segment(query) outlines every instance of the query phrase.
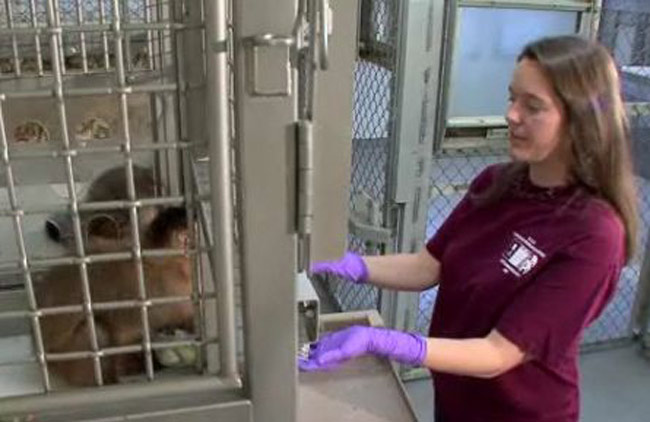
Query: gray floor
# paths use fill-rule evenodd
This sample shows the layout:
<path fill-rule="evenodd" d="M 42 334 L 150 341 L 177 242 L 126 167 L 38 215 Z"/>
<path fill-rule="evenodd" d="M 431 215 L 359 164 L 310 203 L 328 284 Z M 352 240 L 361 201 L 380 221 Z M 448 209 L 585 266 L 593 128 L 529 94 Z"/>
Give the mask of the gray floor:
<path fill-rule="evenodd" d="M 583 355 L 581 359 L 582 383 L 582 409 L 581 422 L 646 422 L 650 420 L 650 360 L 642 358 L 636 348 L 629 347 L 615 350 L 595 352 Z M 406 382 L 406 388 L 411 398 L 420 422 L 433 422 L 432 389 L 430 379 Z"/>

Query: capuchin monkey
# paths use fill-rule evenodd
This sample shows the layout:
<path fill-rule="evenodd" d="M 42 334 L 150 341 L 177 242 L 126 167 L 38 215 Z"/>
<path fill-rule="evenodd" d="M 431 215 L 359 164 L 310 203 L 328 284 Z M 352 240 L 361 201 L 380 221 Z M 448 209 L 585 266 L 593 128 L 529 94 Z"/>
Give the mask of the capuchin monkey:
<path fill-rule="evenodd" d="M 88 211 L 80 212 L 82 235 L 86 248 L 92 248 L 91 239 L 101 242 L 108 240 L 123 239 L 131 236 L 130 209 L 114 209 L 112 210 Z M 128 199 L 126 172 L 124 166 L 117 166 L 109 169 L 97 177 L 90 185 L 84 197 L 83 202 L 119 201 Z M 46 232 L 51 239 L 62 244 L 71 251 L 75 250 L 74 234 L 70 212 L 66 212 L 53 215 L 46 220 L 45 225 Z M 156 196 L 158 186 L 154 179 L 152 170 L 144 167 L 134 165 L 133 169 L 136 198 L 152 198 Z M 146 232 L 148 226 L 154 219 L 159 211 L 159 206 L 138 207 L 138 224 L 141 232 Z"/>
<path fill-rule="evenodd" d="M 90 263 L 87 268 L 91 299 L 94 305 L 104 302 L 138 300 L 139 288 L 136 263 L 132 260 Z M 190 296 L 192 292 L 192 259 L 186 255 L 155 257 L 143 257 L 142 261 L 147 299 L 171 296 Z M 78 312 L 41 316 L 40 321 L 45 353 L 59 353 L 79 351 L 92 351 L 88 319 L 83 312 Z M 141 309 L 136 307 L 111 310 L 93 310 L 95 328 L 99 348 L 133 345 L 141 345 L 143 340 L 143 327 Z M 37 303 L 39 308 L 84 304 L 80 269 L 78 265 L 66 265 L 52 268 L 36 286 Z M 190 243 L 187 217 L 185 208 L 171 207 L 157 213 L 143 234 L 142 243 L 143 248 L 164 248 L 187 249 Z M 159 331 L 178 329 L 193 332 L 194 307 L 192 301 L 148 306 L 148 317 L 149 331 L 152 337 Z M 132 354 L 106 355 L 100 358 L 104 383 L 116 383 L 118 378 L 125 375 L 140 374 L 144 372 L 144 352 L 137 352 Z M 95 385 L 94 364 L 91 358 L 66 361 L 48 361 L 48 369 L 72 385 L 81 386 Z M 102 242 L 89 241 L 92 253 L 120 251 L 128 239 L 114 239 L 110 241 L 104 238 Z"/>

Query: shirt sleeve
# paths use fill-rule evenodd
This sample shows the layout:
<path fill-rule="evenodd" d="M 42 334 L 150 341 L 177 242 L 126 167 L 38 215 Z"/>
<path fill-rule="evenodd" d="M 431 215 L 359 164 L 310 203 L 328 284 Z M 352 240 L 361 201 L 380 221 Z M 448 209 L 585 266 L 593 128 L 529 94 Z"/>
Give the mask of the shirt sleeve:
<path fill-rule="evenodd" d="M 440 262 L 445 249 L 451 235 L 455 232 L 458 227 L 458 222 L 463 216 L 468 214 L 474 206 L 472 196 L 476 195 L 488 187 L 493 179 L 493 175 L 498 165 L 493 165 L 486 168 L 477 176 L 473 179 L 466 193 L 450 214 L 432 237 L 427 243 L 426 247 L 430 254 Z"/>
<path fill-rule="evenodd" d="M 583 328 L 598 317 L 613 295 L 623 262 L 622 254 L 614 245 L 620 244 L 621 234 L 616 238 L 594 240 L 584 239 L 556 256 L 536 275 L 525 283 L 529 284 L 517 294 L 501 316 L 496 326 L 496 330 L 532 358 L 548 364 L 552 364 L 562 358 L 577 345 Z"/>

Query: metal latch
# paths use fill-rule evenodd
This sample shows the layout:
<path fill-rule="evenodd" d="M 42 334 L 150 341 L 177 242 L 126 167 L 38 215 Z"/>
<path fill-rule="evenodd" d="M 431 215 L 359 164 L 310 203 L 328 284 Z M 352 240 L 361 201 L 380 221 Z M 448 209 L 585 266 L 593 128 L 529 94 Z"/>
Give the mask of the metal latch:
<path fill-rule="evenodd" d="M 353 205 L 348 222 L 348 229 L 350 234 L 372 244 L 390 244 L 393 237 L 392 231 L 381 226 L 381 222 L 382 218 L 380 206 L 368 193 L 361 191 L 353 193 L 352 198 Z"/>
<path fill-rule="evenodd" d="M 267 33 L 249 37 L 244 40 L 247 50 L 247 88 L 251 96 L 270 97 L 285 97 L 291 95 L 292 78 L 291 67 L 291 49 L 295 43 L 295 37 Z"/>

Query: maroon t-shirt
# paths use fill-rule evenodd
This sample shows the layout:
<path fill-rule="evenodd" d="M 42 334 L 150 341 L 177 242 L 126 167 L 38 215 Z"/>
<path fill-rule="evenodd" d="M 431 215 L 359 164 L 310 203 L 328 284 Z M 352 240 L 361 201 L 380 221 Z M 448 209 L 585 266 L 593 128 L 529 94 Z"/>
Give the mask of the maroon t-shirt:
<path fill-rule="evenodd" d="M 442 338 L 469 338 L 484 337 L 494 328 L 529 355 L 529 360 L 492 380 L 433 372 L 437 422 L 578 422 L 579 400 L 578 348 L 583 329 L 598 316 L 613 295 L 625 258 L 624 229 L 620 219 L 611 207 L 582 188 L 573 186 L 550 190 L 533 185 L 524 171 L 501 200 L 488 205 L 479 205 L 475 197 L 490 185 L 503 165 L 487 167 L 472 183 L 469 191 L 427 245 L 427 249 L 441 264 L 440 285 L 430 329 L 430 336 Z"/>

